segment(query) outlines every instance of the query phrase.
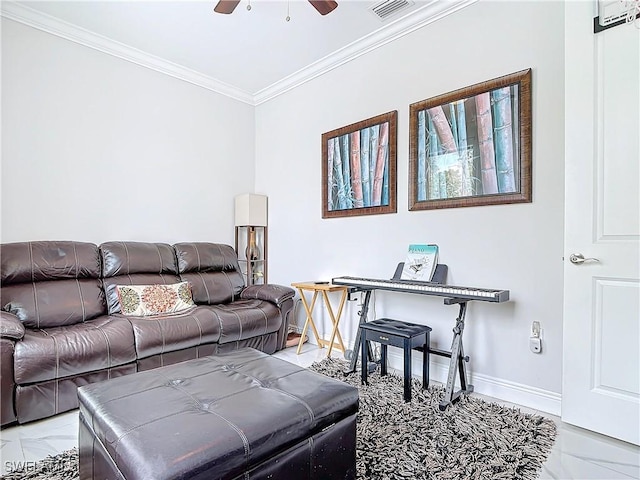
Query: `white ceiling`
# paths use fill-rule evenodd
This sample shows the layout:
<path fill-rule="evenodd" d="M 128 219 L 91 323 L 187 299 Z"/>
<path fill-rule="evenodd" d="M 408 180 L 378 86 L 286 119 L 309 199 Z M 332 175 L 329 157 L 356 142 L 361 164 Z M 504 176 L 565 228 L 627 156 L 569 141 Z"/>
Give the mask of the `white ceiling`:
<path fill-rule="evenodd" d="M 12 19 L 191 82 L 251 104 L 258 104 L 347 61 L 472 3 L 478 0 L 413 0 L 413 4 L 383 21 L 371 11 L 371 7 L 382 2 L 365 0 L 338 0 L 339 7 L 323 17 L 305 0 L 276 1 L 272 0 L 251 0 L 251 10 L 247 10 L 248 0 L 243 0 L 230 16 L 212 12 L 217 0 L 205 1 L 86 1 L 2 1 L 2 16 Z M 285 19 L 288 12 L 291 18 L 288 23 Z"/>

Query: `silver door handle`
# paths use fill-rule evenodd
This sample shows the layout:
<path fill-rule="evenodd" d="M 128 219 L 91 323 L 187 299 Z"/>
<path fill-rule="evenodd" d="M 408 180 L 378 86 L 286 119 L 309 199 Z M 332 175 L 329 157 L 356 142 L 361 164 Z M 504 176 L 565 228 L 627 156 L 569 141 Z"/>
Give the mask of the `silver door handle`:
<path fill-rule="evenodd" d="M 578 254 L 571 254 L 569 258 L 570 262 L 577 265 L 582 264 L 582 263 L 591 261 L 594 262 L 599 262 L 599 259 L 595 258 L 586 258 L 580 253 L 576 253 Z"/>

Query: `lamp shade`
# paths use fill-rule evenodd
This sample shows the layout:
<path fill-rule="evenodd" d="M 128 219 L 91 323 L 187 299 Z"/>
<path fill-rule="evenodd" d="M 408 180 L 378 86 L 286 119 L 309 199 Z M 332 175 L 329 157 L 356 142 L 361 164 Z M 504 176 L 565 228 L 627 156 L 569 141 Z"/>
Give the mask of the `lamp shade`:
<path fill-rule="evenodd" d="M 267 226 L 267 196 L 254 194 L 243 194 L 235 197 L 235 226 Z"/>

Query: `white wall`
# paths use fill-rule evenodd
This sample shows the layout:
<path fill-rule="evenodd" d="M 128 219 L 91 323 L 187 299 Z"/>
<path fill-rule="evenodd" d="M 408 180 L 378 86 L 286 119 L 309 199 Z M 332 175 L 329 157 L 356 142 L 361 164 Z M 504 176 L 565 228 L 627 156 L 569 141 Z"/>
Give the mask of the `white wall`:
<path fill-rule="evenodd" d="M 58 37 L 6 19 L 2 19 L 2 242 L 48 239 L 72 239 L 99 243 L 108 240 L 133 240 L 166 242 L 189 241 L 214 241 L 233 244 L 233 199 L 236 194 L 254 191 L 254 107 Z"/>
<path fill-rule="evenodd" d="M 388 279 L 406 253 L 407 244 L 417 241 L 439 244 L 442 263 L 449 264 L 449 284 L 510 289 L 512 301 L 505 304 L 470 303 L 464 337 L 466 353 L 471 356 L 470 370 L 477 390 L 558 413 L 561 388 L 564 146 L 563 87 L 563 7 L 561 2 L 500 2 L 482 1 L 356 59 L 256 108 L 256 187 L 270 198 L 270 281 L 283 284 L 346 275 Z M 533 203 L 408 212 L 408 104 L 526 68 L 533 68 Z M 398 110 L 398 214 L 321 220 L 321 134 L 330 130 L 392 110 Z M 457 307 L 443 306 L 440 298 L 377 292 L 374 316 L 385 316 L 432 325 L 434 343 L 449 350 Z M 350 302 L 341 329 L 345 338 L 354 341 L 357 321 L 358 302 Z M 536 319 L 543 327 L 543 354 L 534 355 L 529 349 L 530 325 Z M 447 369 L 435 368 L 434 374 L 443 379 Z M 329 320 L 324 315 L 324 335 L 329 335 Z"/>
<path fill-rule="evenodd" d="M 411 242 L 439 243 L 442 263 L 450 265 L 449 284 L 510 289 L 513 301 L 506 304 L 470 303 L 464 339 L 476 390 L 558 414 L 561 387 L 564 136 L 563 8 L 560 2 L 487 2 L 478 3 L 367 54 L 254 109 L 223 96 L 9 20 L 2 19 L 2 242 L 43 239 L 69 239 L 99 242 L 114 239 L 162 241 L 233 241 L 233 196 L 253 191 L 269 195 L 269 281 L 282 284 L 344 275 L 389 278 Z M 525 204 L 408 212 L 408 104 L 526 68 L 533 68 L 533 203 Z M 398 110 L 398 214 L 321 220 L 321 133 L 392 110 Z M 431 324 L 434 344 L 448 350 L 457 309 L 434 297 L 377 292 L 371 314 Z M 349 302 L 341 327 L 346 340 L 354 341 L 357 321 L 358 302 Z M 543 354 L 535 355 L 527 349 L 530 326 L 537 319 L 543 326 Z M 435 358 L 434 378 L 443 379 L 447 369 Z M 325 314 L 323 334 L 328 337 L 330 329 Z"/>

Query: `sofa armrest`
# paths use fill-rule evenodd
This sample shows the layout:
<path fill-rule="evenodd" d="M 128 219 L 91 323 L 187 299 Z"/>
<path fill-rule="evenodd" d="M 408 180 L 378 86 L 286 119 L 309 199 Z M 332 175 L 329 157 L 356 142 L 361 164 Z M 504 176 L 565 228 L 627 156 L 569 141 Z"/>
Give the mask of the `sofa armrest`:
<path fill-rule="evenodd" d="M 22 339 L 25 333 L 25 329 L 22 323 L 16 316 L 8 312 L 4 311 L 0 311 L 0 337 L 9 339 L 18 340 Z"/>
<path fill-rule="evenodd" d="M 277 334 L 277 350 L 281 350 L 286 347 L 286 343 L 290 316 L 293 309 L 295 292 L 292 288 L 274 284 L 267 284 L 265 285 L 254 285 L 246 287 L 240 294 L 240 299 L 256 299 L 270 302 L 274 304 L 279 308 L 282 318 L 282 324 Z"/>
<path fill-rule="evenodd" d="M 267 284 L 265 285 L 251 285 L 242 290 L 240 297 L 242 299 L 257 299 L 271 302 L 280 307 L 288 300 L 293 298 L 296 292 L 291 288 L 274 284 Z"/>

